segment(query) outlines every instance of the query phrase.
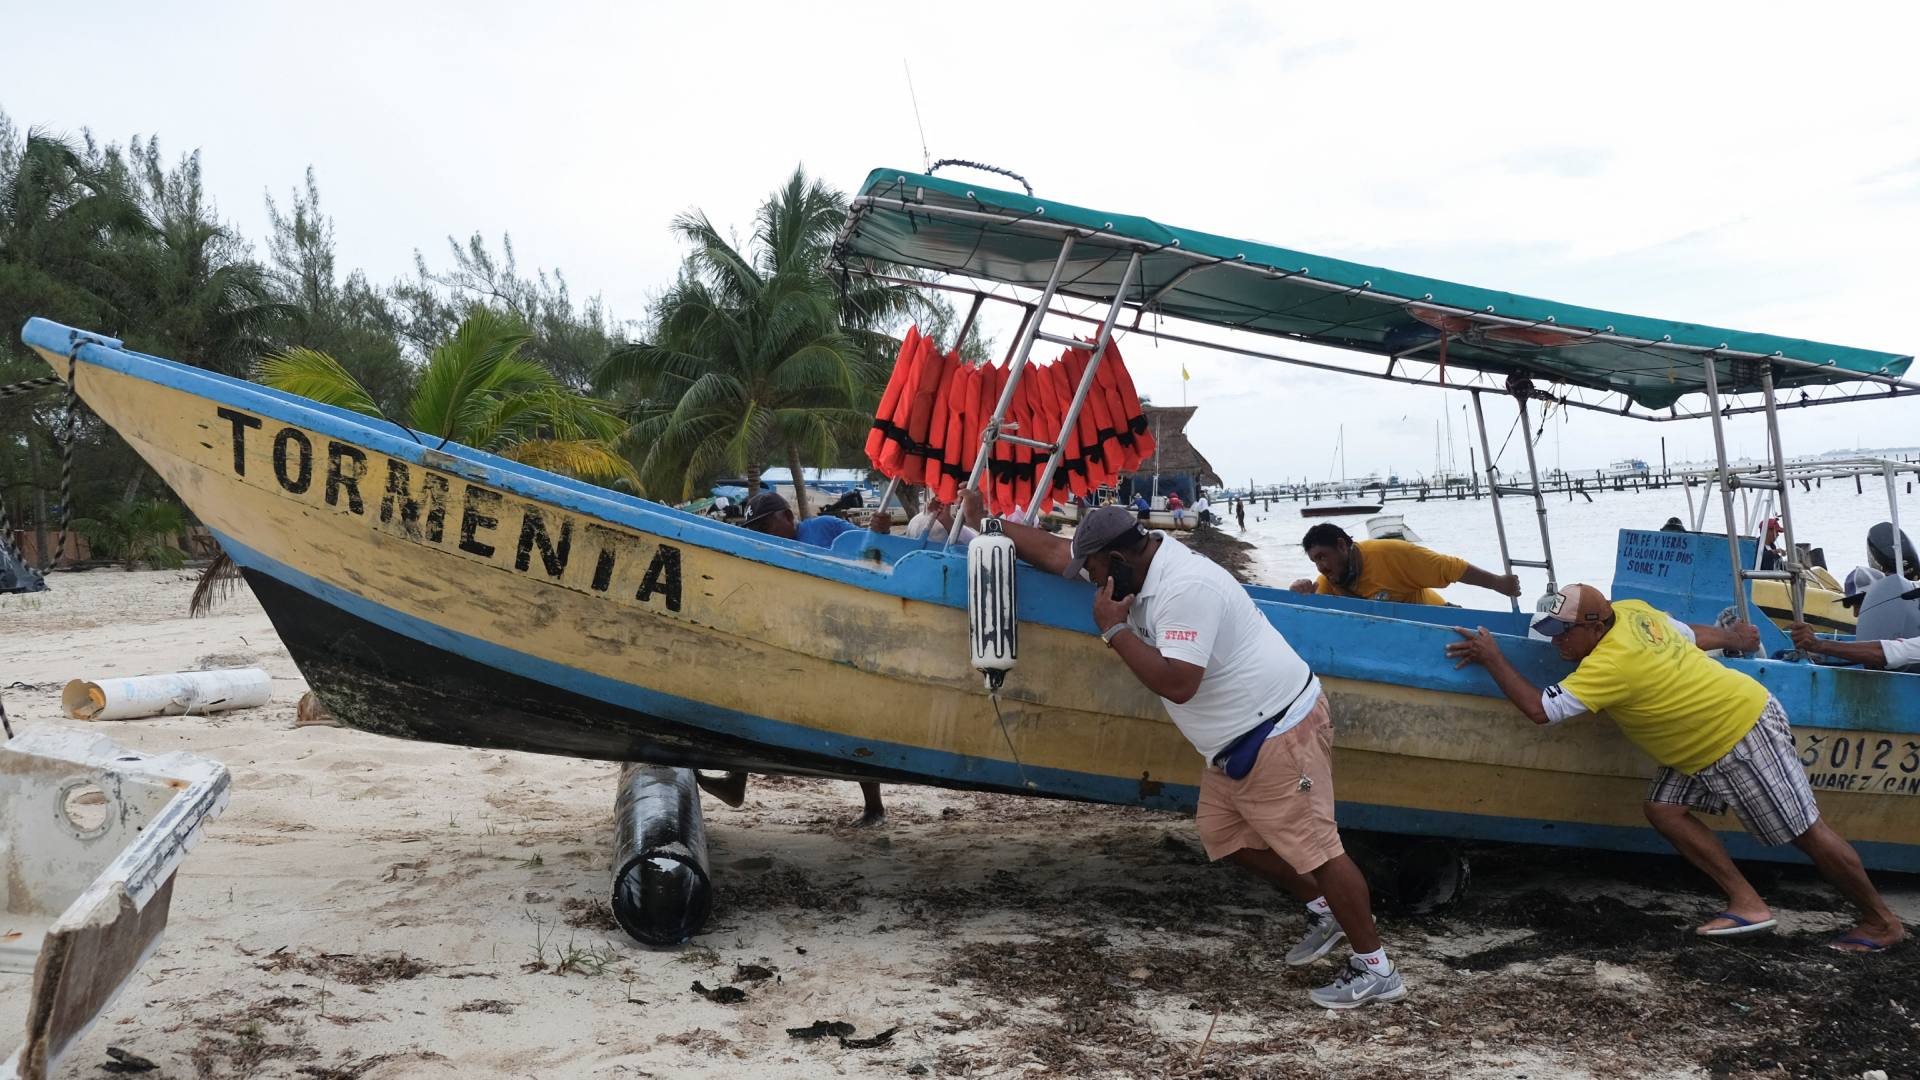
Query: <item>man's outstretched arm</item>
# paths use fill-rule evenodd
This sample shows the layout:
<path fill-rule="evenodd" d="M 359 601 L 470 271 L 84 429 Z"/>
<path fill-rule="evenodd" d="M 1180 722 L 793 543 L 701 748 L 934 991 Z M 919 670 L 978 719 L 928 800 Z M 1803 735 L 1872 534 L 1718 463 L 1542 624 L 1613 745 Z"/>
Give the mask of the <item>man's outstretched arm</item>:
<path fill-rule="evenodd" d="M 1700 624 L 1686 624 L 1693 634 L 1696 646 L 1703 651 L 1719 650 L 1751 653 L 1760 650 L 1760 636 L 1757 627 L 1749 621 L 1730 627 Z"/>
<path fill-rule="evenodd" d="M 1056 575 L 1062 574 L 1072 558 L 1069 541 L 1038 528 L 1017 523 L 1003 518 L 1001 522 L 1003 533 L 1014 541 L 1017 556 L 1028 564 Z M 962 517 L 965 525 L 979 532 L 985 532 L 982 528 L 983 510 L 982 501 L 977 491 L 968 494 L 963 507 Z"/>
<path fill-rule="evenodd" d="M 1463 583 L 1493 591 L 1509 597 L 1518 597 L 1522 591 L 1517 575 L 1496 575 L 1469 564 L 1459 580 Z"/>
<path fill-rule="evenodd" d="M 1505 696 L 1537 726 L 1551 722 L 1542 701 L 1542 690 L 1518 672 L 1504 656 L 1493 636 L 1484 627 L 1472 632 L 1460 627 L 1452 628 L 1465 640 L 1449 643 L 1445 648 L 1446 655 L 1456 661 L 1456 669 L 1477 663 L 1485 667 Z"/>
<path fill-rule="evenodd" d="M 1819 638 L 1810 626 L 1801 622 L 1789 629 L 1795 645 L 1803 651 L 1813 654 L 1822 655 L 1875 668 L 1886 667 L 1887 657 L 1881 641 L 1876 640 L 1843 642 Z"/>

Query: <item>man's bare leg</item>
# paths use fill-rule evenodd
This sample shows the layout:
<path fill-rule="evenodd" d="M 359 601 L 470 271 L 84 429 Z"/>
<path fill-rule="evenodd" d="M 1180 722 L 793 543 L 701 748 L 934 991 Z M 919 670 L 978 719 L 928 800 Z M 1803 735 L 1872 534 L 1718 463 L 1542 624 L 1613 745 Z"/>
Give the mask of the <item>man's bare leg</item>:
<path fill-rule="evenodd" d="M 1883 945 L 1890 945 L 1905 938 L 1905 927 L 1888 907 L 1867 876 L 1858 854 L 1849 843 L 1822 820 L 1818 820 L 1792 843 L 1812 859 L 1818 871 L 1859 909 L 1866 917 L 1843 936 L 1860 938 Z M 1847 951 L 1868 951 L 1860 946 L 1835 946 Z"/>
<path fill-rule="evenodd" d="M 1311 879 L 1300 874 L 1270 849 L 1241 848 L 1230 855 L 1230 860 L 1292 894 L 1304 904 L 1309 903 L 1322 895 L 1319 886 Z"/>
<path fill-rule="evenodd" d="M 856 827 L 872 827 L 883 823 L 885 819 L 885 811 L 880 792 L 880 786 L 877 782 L 863 781 L 858 783 L 862 792 L 865 806 L 863 815 L 856 824 Z"/>
<path fill-rule="evenodd" d="M 1759 922 L 1771 918 L 1770 909 L 1732 861 L 1721 841 L 1682 804 L 1646 802 L 1644 806 L 1646 817 L 1655 828 L 1687 861 L 1709 877 L 1727 898 L 1726 910 L 1749 922 Z M 1696 933 L 1738 925 L 1724 918 L 1711 920 L 1696 929 Z"/>
<path fill-rule="evenodd" d="M 695 776 L 699 788 L 732 808 L 737 808 L 743 805 L 748 781 L 748 772 L 729 772 L 720 777 L 715 777 L 696 771 Z"/>
<path fill-rule="evenodd" d="M 1346 932 L 1350 946 L 1356 954 L 1372 953 L 1380 949 L 1381 944 L 1371 912 L 1370 890 L 1363 874 L 1349 856 L 1342 853 L 1314 870 L 1311 875 L 1315 895 L 1324 895 L 1341 929 Z"/>

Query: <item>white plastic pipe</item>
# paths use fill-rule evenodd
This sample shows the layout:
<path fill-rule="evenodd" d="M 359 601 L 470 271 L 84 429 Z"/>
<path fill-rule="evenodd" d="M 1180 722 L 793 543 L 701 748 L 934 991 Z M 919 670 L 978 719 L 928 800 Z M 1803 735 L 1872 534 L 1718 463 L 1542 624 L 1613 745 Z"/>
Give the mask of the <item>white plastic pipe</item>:
<path fill-rule="evenodd" d="M 150 675 L 94 681 L 71 680 L 62 691 L 63 710 L 73 719 L 98 721 L 210 712 L 266 705 L 271 696 L 271 676 L 262 668 L 250 667 Z"/>

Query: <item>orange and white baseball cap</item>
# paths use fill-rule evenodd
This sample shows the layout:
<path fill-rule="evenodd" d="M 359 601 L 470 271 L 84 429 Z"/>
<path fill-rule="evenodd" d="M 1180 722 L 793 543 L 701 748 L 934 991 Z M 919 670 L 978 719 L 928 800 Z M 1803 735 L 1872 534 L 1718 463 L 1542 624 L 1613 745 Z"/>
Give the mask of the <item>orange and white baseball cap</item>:
<path fill-rule="evenodd" d="M 1613 615 L 1611 603 L 1597 588 L 1583 584 L 1572 584 L 1563 588 L 1547 600 L 1541 615 L 1532 625 L 1533 630 L 1549 638 L 1557 637 L 1576 626 L 1602 623 Z"/>

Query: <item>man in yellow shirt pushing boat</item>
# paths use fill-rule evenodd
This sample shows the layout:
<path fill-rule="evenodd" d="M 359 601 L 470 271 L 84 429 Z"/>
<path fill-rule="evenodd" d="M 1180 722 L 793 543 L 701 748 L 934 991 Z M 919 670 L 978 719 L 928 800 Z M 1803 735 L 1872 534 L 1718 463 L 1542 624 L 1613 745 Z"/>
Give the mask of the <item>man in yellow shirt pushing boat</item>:
<path fill-rule="evenodd" d="M 1844 952 L 1877 952 L 1905 938 L 1905 930 L 1868 879 L 1857 852 L 1821 819 L 1783 707 L 1759 682 L 1708 657 L 1702 649 L 1757 649 L 1759 632 L 1747 623 L 1730 629 L 1684 624 L 1638 600 L 1611 602 L 1594 587 L 1575 583 L 1559 591 L 1533 629 L 1550 637 L 1563 659 L 1579 665 L 1571 676 L 1542 691 L 1511 665 L 1488 630 L 1455 628 L 1464 639 L 1445 648 L 1458 667 L 1481 663 L 1508 698 L 1537 725 L 1553 724 L 1592 712 L 1607 712 L 1624 734 L 1662 765 L 1643 803 L 1647 819 L 1680 854 L 1714 881 L 1727 896 L 1727 908 L 1696 929 L 1703 936 L 1730 936 L 1769 929 L 1776 925 L 1768 907 L 1732 861 L 1718 837 L 1691 812 L 1723 813 L 1730 805 L 1750 833 L 1768 846 L 1791 843 L 1811 859 L 1820 873 L 1862 911 L 1863 919 L 1829 945 Z"/>
<path fill-rule="evenodd" d="M 1417 544 L 1399 540 L 1354 540 L 1342 529 L 1328 522 L 1311 527 L 1303 538 L 1303 548 L 1320 573 L 1318 580 L 1298 579 L 1290 586 L 1293 592 L 1339 595 L 1379 601 L 1433 605 L 1447 603 L 1435 590 L 1460 581 L 1511 597 L 1520 596 L 1520 585 L 1516 575 L 1494 575 L 1469 564 L 1466 560 L 1438 553 Z"/>

